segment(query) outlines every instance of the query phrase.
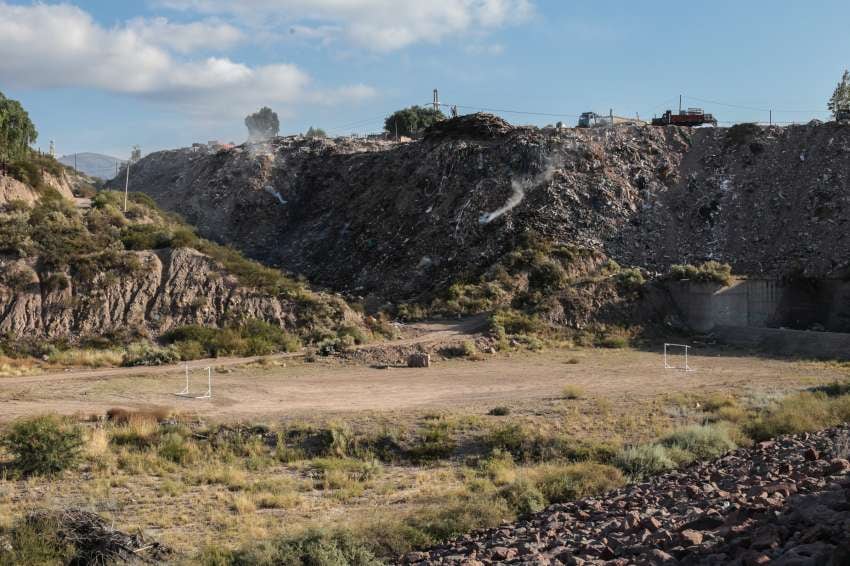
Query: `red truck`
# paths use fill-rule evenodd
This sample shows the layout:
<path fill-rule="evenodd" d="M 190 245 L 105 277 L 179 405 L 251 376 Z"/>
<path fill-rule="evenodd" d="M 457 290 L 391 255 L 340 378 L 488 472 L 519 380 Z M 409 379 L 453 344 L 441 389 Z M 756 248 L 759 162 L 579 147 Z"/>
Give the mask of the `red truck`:
<path fill-rule="evenodd" d="M 697 126 L 705 124 L 711 124 L 717 127 L 717 120 L 710 114 L 705 113 L 701 108 L 690 108 L 686 110 L 680 110 L 676 115 L 671 110 L 667 110 L 660 118 L 653 118 L 652 123 L 653 126 L 676 125 L 681 126 Z"/>

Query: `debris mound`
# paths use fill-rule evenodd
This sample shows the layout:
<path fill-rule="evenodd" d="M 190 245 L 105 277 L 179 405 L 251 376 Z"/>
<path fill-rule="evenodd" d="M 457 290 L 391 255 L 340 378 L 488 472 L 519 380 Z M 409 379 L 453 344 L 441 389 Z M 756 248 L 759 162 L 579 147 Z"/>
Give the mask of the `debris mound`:
<path fill-rule="evenodd" d="M 427 128 L 424 134 L 425 140 L 438 141 L 449 139 L 468 139 L 487 140 L 501 137 L 511 132 L 513 128 L 508 122 L 497 116 L 487 113 L 476 113 L 456 117 L 438 122 Z"/>
<path fill-rule="evenodd" d="M 53 525 L 60 539 L 73 545 L 76 549 L 75 564 L 89 565 L 120 563 L 135 564 L 154 564 L 168 560 L 172 555 L 172 551 L 159 543 L 147 541 L 139 534 L 129 534 L 115 529 L 97 514 L 78 509 L 67 509 L 60 511 L 36 511 L 27 516 L 27 521 L 33 524 Z"/>
<path fill-rule="evenodd" d="M 661 565 L 775 564 L 780 565 L 837 565 L 850 563 L 850 463 L 847 459 L 850 445 L 850 429 L 847 425 L 810 434 L 781 437 L 707 461 L 616 490 L 603 496 L 553 506 L 522 521 L 472 533 L 429 551 L 409 553 L 400 561 L 405 564 L 476 564 Z"/>

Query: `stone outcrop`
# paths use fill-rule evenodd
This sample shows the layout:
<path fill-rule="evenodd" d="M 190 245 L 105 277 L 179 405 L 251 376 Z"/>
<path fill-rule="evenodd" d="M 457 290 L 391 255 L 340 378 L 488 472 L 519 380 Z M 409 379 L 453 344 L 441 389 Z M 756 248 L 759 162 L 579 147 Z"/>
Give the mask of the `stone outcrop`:
<path fill-rule="evenodd" d="M 74 337 L 132 331 L 157 334 L 181 325 L 194 324 L 221 326 L 227 322 L 250 318 L 262 319 L 286 328 L 295 328 L 300 306 L 293 300 L 253 291 L 243 286 L 211 258 L 190 248 L 125 253 L 135 257 L 132 270 L 114 271 L 97 272 L 91 280 L 82 281 L 65 273 L 38 273 L 33 259 L 0 259 L 0 273 L 4 274 L 0 290 L 0 334 L 22 337 Z"/>
<path fill-rule="evenodd" d="M 760 443 L 752 448 L 736 450 L 714 461 L 704 462 L 596 497 L 556 505 L 516 523 L 474 533 L 429 551 L 409 553 L 400 562 L 406 564 L 477 564 L 618 565 L 723 565 L 842 566 L 850 563 L 850 467 L 850 428 L 842 427 Z"/>

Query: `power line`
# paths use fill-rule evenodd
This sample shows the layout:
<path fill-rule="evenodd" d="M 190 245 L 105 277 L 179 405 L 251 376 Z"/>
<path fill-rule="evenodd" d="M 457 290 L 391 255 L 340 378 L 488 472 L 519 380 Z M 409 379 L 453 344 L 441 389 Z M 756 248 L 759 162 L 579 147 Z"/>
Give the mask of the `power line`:
<path fill-rule="evenodd" d="M 477 106 L 464 105 L 441 102 L 440 106 L 455 106 L 459 108 L 477 110 L 491 112 L 497 112 L 517 114 L 553 117 L 570 117 L 577 118 L 581 116 L 579 114 L 561 113 L 550 113 L 502 109 L 488 108 Z"/>
<path fill-rule="evenodd" d="M 726 107 L 742 109 L 763 112 L 770 112 L 770 111 L 783 113 L 829 113 L 825 110 L 793 110 L 769 108 L 761 108 L 736 104 L 731 104 L 702 98 L 689 95 L 684 95 L 685 98 L 705 103 L 713 104 Z"/>

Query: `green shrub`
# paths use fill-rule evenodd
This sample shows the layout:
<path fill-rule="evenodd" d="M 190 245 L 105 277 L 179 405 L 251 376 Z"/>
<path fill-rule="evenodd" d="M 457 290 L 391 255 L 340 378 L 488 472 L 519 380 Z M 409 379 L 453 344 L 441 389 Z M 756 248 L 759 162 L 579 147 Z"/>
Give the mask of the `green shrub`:
<path fill-rule="evenodd" d="M 697 459 L 708 459 L 717 457 L 737 447 L 731 436 L 729 426 L 722 424 L 711 424 L 707 425 L 694 425 L 677 430 L 661 438 L 660 444 L 669 449 L 676 448 L 690 453 Z"/>
<path fill-rule="evenodd" d="M 510 408 L 506 406 L 498 406 L 491 409 L 488 413 L 488 415 L 495 416 L 506 416 L 510 414 Z"/>
<path fill-rule="evenodd" d="M 510 516 L 510 512 L 505 501 L 501 498 L 482 497 L 477 494 L 458 500 L 450 500 L 438 506 L 422 510 L 404 521 L 410 526 L 424 533 L 435 542 L 441 542 L 466 533 L 474 529 L 493 527 L 503 522 L 506 517 Z"/>
<path fill-rule="evenodd" d="M 152 224 L 135 224 L 125 228 L 121 236 L 121 240 L 124 246 L 128 250 L 151 250 L 171 247 L 172 233 L 166 228 Z"/>
<path fill-rule="evenodd" d="M 51 415 L 15 421 L 0 439 L 0 444 L 15 458 L 14 466 L 25 475 L 45 475 L 57 473 L 72 467 L 78 461 L 83 443 L 83 434 L 79 426 L 68 424 Z"/>
<path fill-rule="evenodd" d="M 192 445 L 181 435 L 175 432 L 171 432 L 164 435 L 160 441 L 158 452 L 159 456 L 165 459 L 178 464 L 184 465 L 193 461 L 196 455 L 196 451 Z"/>
<path fill-rule="evenodd" d="M 180 353 L 178 349 L 172 346 L 168 347 L 159 347 L 146 342 L 138 342 L 130 345 L 125 353 L 121 364 L 126 367 L 139 366 L 152 366 L 169 364 L 174 363 L 180 360 Z"/>
<path fill-rule="evenodd" d="M 631 292 L 639 290 L 645 285 L 646 281 L 641 271 L 636 268 L 631 268 L 620 271 L 616 276 L 616 281 L 619 287 L 627 292 Z"/>
<path fill-rule="evenodd" d="M 17 520 L 9 529 L 0 529 L 0 560 L 0 564 L 17 565 L 45 565 L 73 564 L 77 554 L 74 545 L 62 538 L 59 534 L 59 526 L 56 521 L 42 517 L 29 517 Z"/>
<path fill-rule="evenodd" d="M 551 504 L 569 501 L 588 496 L 601 494 L 621 486 L 624 482 L 623 476 L 619 469 L 609 465 L 592 462 L 582 462 L 566 465 L 544 465 L 536 471 L 536 486 Z"/>
<path fill-rule="evenodd" d="M 382 564 L 362 541 L 357 540 L 353 535 L 344 531 L 329 533 L 318 531 L 311 531 L 298 537 L 285 537 L 251 544 L 245 548 L 233 551 L 209 548 L 204 550 L 197 561 L 207 566 L 377 566 Z"/>
<path fill-rule="evenodd" d="M 490 319 L 492 328 L 501 329 L 508 334 L 532 334 L 538 332 L 542 327 L 540 319 L 533 315 L 526 314 L 515 310 L 504 309 L 498 311 L 492 315 Z"/>
<path fill-rule="evenodd" d="M 415 463 L 423 463 L 448 458 L 453 454 L 456 448 L 456 441 L 452 434 L 452 430 L 448 423 L 443 421 L 431 423 L 427 423 L 417 437 L 415 445 L 405 451 L 405 455 Z"/>
<path fill-rule="evenodd" d="M 538 512 L 546 506 L 547 500 L 541 491 L 532 482 L 525 478 L 521 478 L 501 489 L 499 493 L 502 498 L 507 502 L 509 508 L 519 515 L 525 515 Z"/>
<path fill-rule="evenodd" d="M 622 450 L 615 459 L 615 465 L 631 476 L 638 477 L 644 477 L 670 471 L 676 467 L 676 463 L 671 457 L 666 448 L 659 444 L 643 444 Z"/>
<path fill-rule="evenodd" d="M 730 264 L 724 264 L 714 261 L 708 261 L 697 267 L 689 264 L 685 265 L 673 265 L 670 269 L 667 278 L 673 280 L 690 280 L 698 282 L 713 283 L 724 285 L 730 284 L 732 280 L 732 270 Z"/>
<path fill-rule="evenodd" d="M 823 393 L 802 392 L 785 398 L 775 407 L 770 409 L 750 423 L 746 430 L 749 436 L 758 441 L 766 440 L 780 435 L 807 432 L 811 432 L 840 422 L 840 418 L 845 416 L 844 411 L 837 413 L 836 409 L 843 408 L 843 404 L 838 402 L 846 398 L 842 396 L 830 399 Z"/>

